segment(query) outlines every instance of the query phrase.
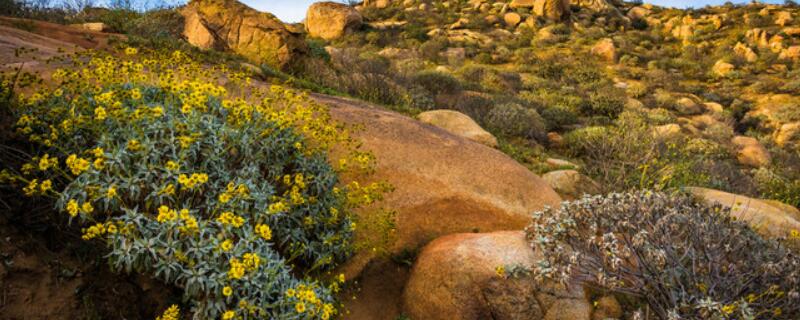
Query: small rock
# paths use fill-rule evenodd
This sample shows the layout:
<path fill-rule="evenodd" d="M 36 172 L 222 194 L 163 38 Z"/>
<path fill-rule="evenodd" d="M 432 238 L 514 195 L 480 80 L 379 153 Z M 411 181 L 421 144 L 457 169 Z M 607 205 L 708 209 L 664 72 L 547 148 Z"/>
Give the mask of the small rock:
<path fill-rule="evenodd" d="M 510 4 L 509 5 L 510 7 L 515 9 L 518 8 L 533 8 L 535 3 L 535 0 L 512 0 Z"/>
<path fill-rule="evenodd" d="M 694 115 L 702 113 L 704 108 L 693 100 L 687 97 L 683 97 L 676 101 L 675 106 L 677 112 L 682 115 Z"/>
<path fill-rule="evenodd" d="M 707 111 L 714 113 L 720 114 L 724 111 L 724 107 L 720 104 L 715 102 L 707 102 L 703 104 Z"/>
<path fill-rule="evenodd" d="M 774 140 L 777 145 L 783 147 L 793 144 L 797 143 L 800 139 L 800 122 L 791 123 L 783 124 L 775 134 Z"/>
<path fill-rule="evenodd" d="M 422 122 L 430 124 L 443 129 L 451 133 L 480 143 L 492 147 L 497 147 L 497 139 L 490 133 L 481 128 L 475 121 L 465 114 L 451 110 L 434 110 L 421 113 L 417 117 Z"/>
<path fill-rule="evenodd" d="M 509 12 L 511 13 L 506 13 L 504 16 L 504 20 L 507 26 L 514 27 L 516 27 L 522 20 L 522 18 L 518 13 L 514 12 Z"/>
<path fill-rule="evenodd" d="M 737 158 L 740 164 L 758 168 L 768 165 L 771 161 L 771 157 L 766 148 L 755 138 L 743 136 L 736 136 L 731 141 L 738 149 Z"/>
<path fill-rule="evenodd" d="M 108 30 L 108 28 L 106 24 L 102 22 L 91 22 L 89 23 L 72 24 L 71 26 L 82 29 L 90 31 L 99 32 L 103 32 L 107 30 Z"/>
<path fill-rule="evenodd" d="M 553 158 L 548 158 L 545 160 L 545 164 L 549 167 L 553 169 L 578 169 L 581 167 L 576 164 L 573 163 L 566 160 L 559 159 Z"/>
<path fill-rule="evenodd" d="M 575 200 L 580 198 L 585 194 L 593 195 L 600 194 L 602 190 L 601 186 L 596 182 L 590 178 L 585 176 L 574 170 L 559 170 L 546 173 L 541 177 L 565 200 Z"/>
<path fill-rule="evenodd" d="M 616 59 L 616 48 L 612 39 L 608 38 L 604 38 L 596 43 L 591 49 L 591 53 L 600 57 L 601 57 L 608 62 L 614 62 Z"/>
<path fill-rule="evenodd" d="M 656 138 L 663 139 L 667 139 L 678 136 L 682 130 L 679 124 L 667 124 L 653 127 L 653 134 Z"/>
<path fill-rule="evenodd" d="M 712 68 L 712 73 L 717 76 L 722 77 L 726 77 L 730 75 L 735 69 L 735 67 L 733 64 L 727 63 L 721 60 L 718 60 L 714 65 Z"/>

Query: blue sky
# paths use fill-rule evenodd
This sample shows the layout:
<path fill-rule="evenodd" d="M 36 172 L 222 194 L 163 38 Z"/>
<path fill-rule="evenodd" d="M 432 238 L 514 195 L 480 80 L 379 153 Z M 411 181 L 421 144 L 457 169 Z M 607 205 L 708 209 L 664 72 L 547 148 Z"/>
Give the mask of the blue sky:
<path fill-rule="evenodd" d="M 299 22 L 304 18 L 307 7 L 311 4 L 321 0 L 241 0 L 245 3 L 259 10 L 273 13 L 285 22 Z M 646 2 L 664 6 L 681 7 L 693 7 L 698 8 L 710 4 L 723 4 L 727 0 L 651 0 Z M 766 0 L 767 3 L 783 3 L 783 0 Z M 746 3 L 750 0 L 731 0 L 731 2 L 738 3 Z"/>

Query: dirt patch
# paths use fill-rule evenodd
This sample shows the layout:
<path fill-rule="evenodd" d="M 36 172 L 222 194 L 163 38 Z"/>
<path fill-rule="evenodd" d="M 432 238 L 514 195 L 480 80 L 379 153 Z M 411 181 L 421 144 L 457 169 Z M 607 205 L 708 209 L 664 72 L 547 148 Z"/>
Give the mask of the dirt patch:
<path fill-rule="evenodd" d="M 27 230 L 23 221 L 12 221 L 0 216 L 0 319 L 151 319 L 171 304 L 179 302 L 179 291 L 142 276 L 113 273 L 104 261 L 102 250 L 82 241 L 73 233 L 74 239 L 53 237 L 65 231 L 47 227 L 37 231 Z M 30 225 L 33 230 L 41 228 L 35 225 Z"/>

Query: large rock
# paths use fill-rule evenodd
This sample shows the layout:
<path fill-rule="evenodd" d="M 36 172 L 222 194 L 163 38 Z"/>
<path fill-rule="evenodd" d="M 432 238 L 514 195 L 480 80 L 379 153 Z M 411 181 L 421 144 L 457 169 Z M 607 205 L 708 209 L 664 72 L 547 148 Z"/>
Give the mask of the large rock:
<path fill-rule="evenodd" d="M 570 0 L 535 0 L 533 8 L 533 13 L 538 16 L 542 16 L 548 19 L 558 21 L 569 15 Z"/>
<path fill-rule="evenodd" d="M 492 147 L 497 147 L 497 140 L 493 135 L 482 128 L 472 119 L 468 116 L 456 111 L 448 110 L 436 110 L 424 112 L 418 115 L 418 119 L 421 121 L 443 129 L 451 133 L 480 143 Z"/>
<path fill-rule="evenodd" d="M 591 49 L 591 53 L 598 56 L 602 58 L 608 62 L 615 62 L 617 55 L 616 48 L 612 39 L 610 38 L 605 38 L 598 41 Z"/>
<path fill-rule="evenodd" d="M 575 170 L 558 170 L 546 173 L 541 177 L 565 200 L 575 200 L 580 198 L 586 194 L 593 195 L 600 194 L 602 190 L 601 186 L 592 179 L 581 174 Z"/>
<path fill-rule="evenodd" d="M 235 0 L 194 0 L 180 10 L 185 20 L 184 29 L 184 35 L 191 44 L 204 49 L 226 49 L 237 53 L 257 63 L 265 63 L 276 67 L 283 68 L 293 62 L 307 50 L 304 39 L 301 35 L 292 32 L 281 21 L 271 14 L 255 10 Z"/>
<path fill-rule="evenodd" d="M 736 136 L 731 141 L 734 146 L 736 146 L 738 151 L 737 156 L 739 163 L 745 165 L 753 167 L 762 167 L 771 163 L 771 156 L 765 147 L 755 138 L 743 136 Z"/>
<path fill-rule="evenodd" d="M 312 95 L 317 101 L 329 105 L 332 116 L 339 121 L 360 126 L 364 130 L 357 130 L 355 138 L 363 143 L 363 147 L 373 153 L 378 160 L 375 174 L 370 177 L 373 181 L 387 181 L 395 187 L 394 191 L 386 195 L 383 205 L 397 212 L 396 239 L 392 252 L 396 253 L 405 250 L 413 250 L 433 239 L 446 234 L 465 232 L 488 232 L 498 230 L 520 230 L 529 223 L 530 213 L 549 205 L 558 205 L 562 200 L 543 180 L 501 152 L 393 112 L 383 110 L 358 101 L 319 95 Z M 351 259 L 351 265 L 347 272 L 357 273 L 370 258 L 370 252 L 364 252 Z"/>
<path fill-rule="evenodd" d="M 763 235 L 773 237 L 784 237 L 789 236 L 792 230 L 800 230 L 800 217 L 796 208 L 782 203 L 776 203 L 773 201 L 762 200 L 706 188 L 689 187 L 684 189 L 689 193 L 708 204 L 713 204 L 717 203 L 726 207 L 731 208 L 731 215 L 736 218 L 747 222 Z"/>
<path fill-rule="evenodd" d="M 530 267 L 542 258 L 530 248 L 523 231 L 507 231 L 484 234 L 454 234 L 437 239 L 426 246 L 418 256 L 403 294 L 404 310 L 411 319 L 441 320 L 450 319 L 470 320 L 489 319 L 518 319 L 522 320 L 553 319 L 590 320 L 592 308 L 581 292 L 567 292 L 555 289 L 551 286 L 537 286 L 532 279 L 525 277 L 520 278 L 506 277 L 497 273 L 498 266 L 506 268 L 513 266 Z"/>
<path fill-rule="evenodd" d="M 305 24 L 309 35 L 327 40 L 331 40 L 339 38 L 352 31 L 360 27 L 362 23 L 362 17 L 360 13 L 350 6 L 341 3 L 331 2 L 320 2 L 312 4 L 308 9 Z"/>

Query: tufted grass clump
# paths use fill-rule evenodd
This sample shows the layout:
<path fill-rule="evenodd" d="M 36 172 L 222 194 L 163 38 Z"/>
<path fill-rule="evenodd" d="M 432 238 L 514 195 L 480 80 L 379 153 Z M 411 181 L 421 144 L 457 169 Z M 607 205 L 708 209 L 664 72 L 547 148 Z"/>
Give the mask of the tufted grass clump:
<path fill-rule="evenodd" d="M 533 223 L 525 230 L 532 247 L 543 254 L 543 259 L 534 267 L 533 274 L 539 279 L 555 280 L 563 284 L 579 283 L 597 289 L 610 291 L 645 303 L 648 314 L 654 314 L 661 319 L 797 319 L 800 314 L 800 257 L 775 240 L 764 239 L 744 223 L 730 217 L 729 210 L 719 206 L 708 206 L 696 203 L 687 195 L 640 191 L 631 193 L 589 197 L 573 202 L 566 202 L 558 209 L 549 208 L 534 214 Z"/>
<path fill-rule="evenodd" d="M 126 48 L 124 59 L 96 52 L 67 57 L 72 66 L 55 70 L 51 83 L 29 89 L 30 93 L 17 96 L 13 109 L 17 131 L 35 146 L 35 153 L 17 172 L 3 171 L 3 179 L 20 185 L 27 196 L 54 199 L 56 208 L 68 216 L 70 221 L 83 226 L 83 240 L 101 242 L 109 248 L 108 261 L 117 270 L 145 273 L 182 288 L 196 318 L 330 319 L 338 314 L 334 296 L 344 281 L 343 276 L 326 275 L 353 252 L 355 223 L 351 211 L 380 199 L 381 185 L 339 181 L 340 170 L 371 170 L 372 156 L 358 150 L 345 128 L 331 120 L 325 108 L 308 100 L 304 95 L 276 86 L 264 88 L 251 85 L 249 79 L 224 67 L 204 67 L 178 51 L 167 54 L 142 55 L 135 48 Z M 345 158 L 328 160 L 329 150 L 335 146 L 345 149 Z M 3 81 L 6 89 L 15 82 Z"/>

